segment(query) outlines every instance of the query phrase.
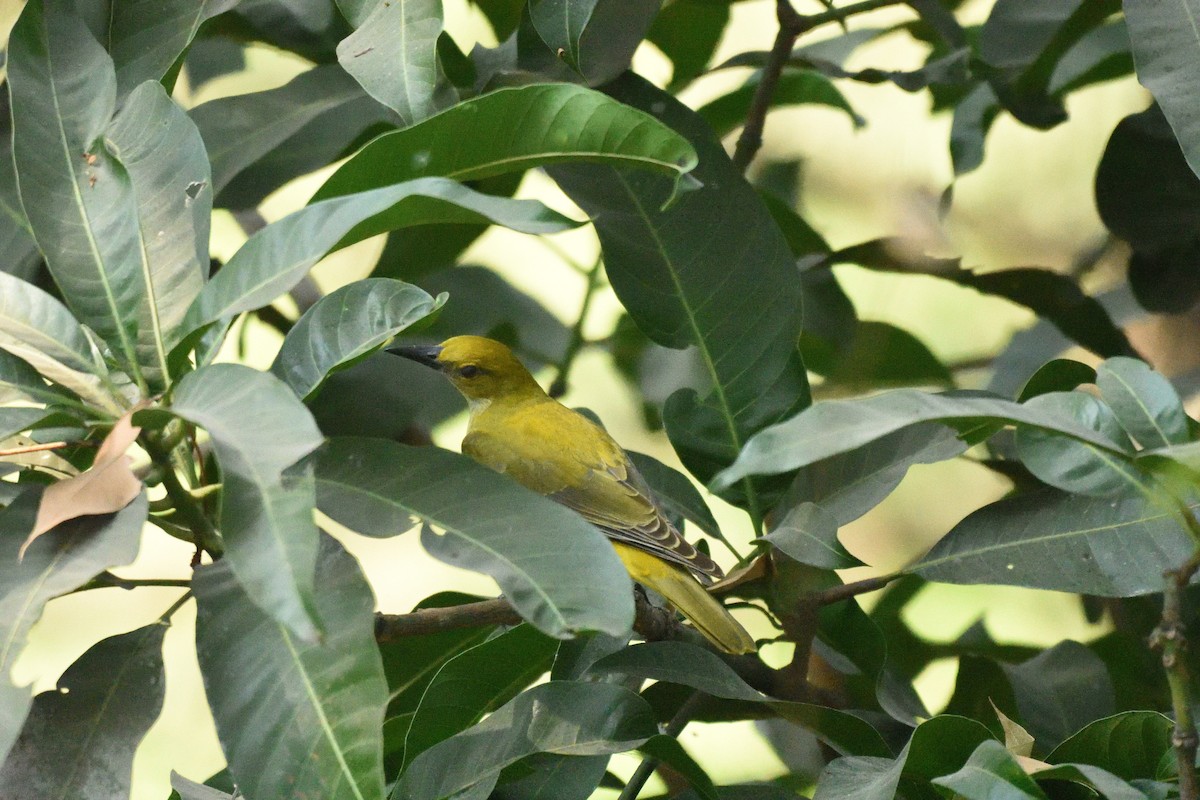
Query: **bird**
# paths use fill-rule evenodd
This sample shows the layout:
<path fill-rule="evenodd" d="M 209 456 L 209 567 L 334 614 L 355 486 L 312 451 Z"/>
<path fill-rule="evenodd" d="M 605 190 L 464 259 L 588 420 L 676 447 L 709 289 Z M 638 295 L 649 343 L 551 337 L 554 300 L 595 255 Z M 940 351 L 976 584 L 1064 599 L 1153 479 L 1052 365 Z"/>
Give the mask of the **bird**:
<path fill-rule="evenodd" d="M 722 651 L 735 654 L 755 652 L 756 646 L 749 634 L 702 585 L 724 576 L 721 569 L 710 557 L 687 542 L 667 516 L 624 449 L 600 426 L 549 396 L 508 346 L 486 337 L 465 335 L 449 338 L 439 345 L 392 345 L 387 351 L 436 369 L 447 377 L 468 402 L 469 420 L 461 448 L 464 455 L 575 511 L 606 535 L 633 580 L 656 592 L 682 613 L 705 638 Z"/>

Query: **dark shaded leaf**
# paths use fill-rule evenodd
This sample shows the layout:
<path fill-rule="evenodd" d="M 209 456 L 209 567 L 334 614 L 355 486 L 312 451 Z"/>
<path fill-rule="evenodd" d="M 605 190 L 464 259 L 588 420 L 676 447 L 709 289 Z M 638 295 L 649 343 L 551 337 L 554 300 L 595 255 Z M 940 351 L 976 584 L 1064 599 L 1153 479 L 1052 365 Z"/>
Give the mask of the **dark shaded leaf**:
<path fill-rule="evenodd" d="M 105 639 L 89 648 L 59 679 L 56 688 L 37 695 L 20 736 L 0 770 L 0 793 L 9 800 L 42 800 L 49 797 L 125 797 L 130 793 L 134 754 L 143 737 L 159 715 L 166 687 L 161 649 L 166 623 L 154 623 L 134 631 Z"/>
<path fill-rule="evenodd" d="M 839 522 L 827 509 L 810 502 L 791 503 L 781 514 L 777 506 L 768 532 L 760 539 L 777 548 L 790 558 L 804 564 L 831 569 L 838 569 L 861 566 L 862 562 L 847 551 L 837 538 Z"/>
<path fill-rule="evenodd" d="M 1125 780 L 1160 778 L 1159 770 L 1164 758 L 1172 749 L 1171 740 L 1174 724 L 1167 716 L 1153 711 L 1130 711 L 1094 721 L 1057 745 L 1045 759 L 1051 764 L 1067 763 L 1088 764 L 1099 766 Z"/>
<path fill-rule="evenodd" d="M 319 797 L 323 800 L 382 800 L 383 784 L 380 728 L 388 696 L 373 633 L 374 598 L 356 563 L 330 536 L 321 536 L 315 609 L 326 632 L 325 641 L 306 643 L 257 608 L 234 575 L 227 558 L 197 570 L 193 584 L 198 603 L 197 654 L 221 744 L 235 782 L 250 797 Z"/>
<path fill-rule="evenodd" d="M 1001 665 L 1013 688 L 1013 694 L 1025 728 L 1032 734 L 1040 752 L 1051 750 L 1086 724 L 1115 713 L 1112 682 L 1103 661 L 1082 644 L 1067 640 L 1018 665 Z"/>
<path fill-rule="evenodd" d="M 314 201 L 426 176 L 438 176 L 466 180 L 568 161 L 587 160 L 649 169 L 674 177 L 675 183 L 698 163 L 694 149 L 685 139 L 649 115 L 590 90 L 567 84 L 544 84 L 499 90 L 461 103 L 443 113 L 410 128 L 378 137 L 340 167 L 316 193 Z M 441 146 L 446 141 L 455 141 L 454 149 Z M 497 130 L 507 131 L 506 137 L 495 137 Z"/>
<path fill-rule="evenodd" d="M 1135 493 L 1108 498 L 1094 498 L 1048 491 L 1007 498 L 979 509 L 966 517 L 910 569 L 927 579 L 949 583 L 1013 585 L 1114 597 L 1125 597 L 1162 591 L 1164 572 L 1185 561 L 1192 550 L 1191 540 L 1172 514 Z M 1135 550 L 1129 542 L 1139 543 Z"/>
<path fill-rule="evenodd" d="M 306 642 L 317 639 L 318 625 L 314 602 L 313 570 L 317 559 L 318 535 L 311 513 L 315 503 L 311 466 L 293 466 L 320 445 L 322 438 L 310 414 L 288 386 L 273 376 L 237 364 L 216 364 L 186 375 L 175 387 L 170 412 L 207 430 L 223 475 L 220 526 L 226 550 L 222 563 L 235 574 L 255 604 Z"/>
<path fill-rule="evenodd" d="M 1053 768 L 1039 770 L 1033 776 L 1040 782 L 1051 780 L 1068 780 L 1089 786 L 1102 796 L 1111 800 L 1149 800 L 1151 795 L 1129 784 L 1106 770 L 1088 764 L 1064 764 Z M 1165 797 L 1166 785 L 1162 784 L 1163 797 Z"/>
<path fill-rule="evenodd" d="M 731 16 L 728 6 L 722 3 L 710 3 L 703 0 L 668 0 L 655 18 L 646 36 L 674 65 L 668 90 L 674 93 L 693 81 L 703 73 L 713 55 Z"/>
<path fill-rule="evenodd" d="M 523 766 L 531 771 L 525 776 L 510 782 L 503 782 L 495 790 L 492 796 L 496 800 L 588 800 L 605 775 L 609 756 L 564 756 L 548 754 L 533 754 L 505 771 L 505 775 Z"/>
<path fill-rule="evenodd" d="M 1082 384 L 1095 383 L 1097 377 L 1095 368 L 1069 359 L 1053 359 L 1042 366 L 1028 379 L 1017 398 L 1020 403 L 1040 395 L 1055 392 L 1067 392 L 1075 389 Z"/>
<path fill-rule="evenodd" d="M 288 384 L 301 399 L 307 399 L 331 373 L 355 363 L 383 345 L 399 332 L 437 311 L 446 297 L 433 298 L 415 286 L 383 277 L 353 282 L 320 299 L 304 313 L 288 333 L 271 368 L 273 373 Z"/>
<path fill-rule="evenodd" d="M 866 121 L 857 114 L 846 99 L 829 78 L 814 70 L 788 70 L 783 73 L 771 101 L 771 108 L 807 104 L 823 105 L 843 111 L 848 115 L 856 127 L 861 127 Z M 724 137 L 744 124 L 762 73 L 756 73 L 739 87 L 697 109 L 697 113 L 706 121 L 718 137 Z"/>
<path fill-rule="evenodd" d="M 355 531 L 369 536 L 392 536 L 410 529 L 416 516 L 444 531 L 441 537 L 429 532 L 421 537 L 437 558 L 492 575 L 518 612 L 545 633 L 561 638 L 576 630 L 595 630 L 621 635 L 629 630 L 633 617 L 632 591 L 627 572 L 599 531 L 571 511 L 462 456 L 435 448 L 414 448 L 377 439 L 339 438 L 329 441 L 317 456 L 318 504 L 322 512 Z M 487 517 L 478 514 L 480 508 L 490 509 Z"/>
<path fill-rule="evenodd" d="M 174 791 L 168 800 L 234 800 L 234 796 L 218 789 L 189 780 L 176 772 L 172 771 L 171 776 L 171 786 Z"/>
<path fill-rule="evenodd" d="M 589 85 L 599 85 L 615 78 L 628 68 L 634 52 L 647 33 L 661 5 L 661 0 L 533 0 L 529 6 L 530 19 L 542 40 L 555 55 L 583 77 Z"/>

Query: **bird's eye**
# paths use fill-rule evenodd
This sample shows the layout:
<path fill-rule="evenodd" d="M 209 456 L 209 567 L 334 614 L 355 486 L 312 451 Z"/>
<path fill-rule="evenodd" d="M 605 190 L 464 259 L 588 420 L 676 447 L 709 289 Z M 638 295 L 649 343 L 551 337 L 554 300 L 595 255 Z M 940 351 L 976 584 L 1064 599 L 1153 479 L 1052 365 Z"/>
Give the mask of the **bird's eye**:
<path fill-rule="evenodd" d="M 484 372 L 479 366 L 469 364 L 460 368 L 458 372 L 461 377 L 470 379 L 478 376 Z"/>

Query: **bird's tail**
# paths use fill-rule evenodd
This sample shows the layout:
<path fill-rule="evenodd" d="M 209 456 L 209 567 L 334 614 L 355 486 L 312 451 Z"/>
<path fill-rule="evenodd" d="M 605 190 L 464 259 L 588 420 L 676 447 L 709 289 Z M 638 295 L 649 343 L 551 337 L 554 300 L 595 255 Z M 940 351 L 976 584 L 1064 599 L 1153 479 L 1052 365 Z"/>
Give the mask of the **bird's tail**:
<path fill-rule="evenodd" d="M 661 595 L 684 615 L 702 635 L 723 651 L 736 654 L 754 652 L 757 646 L 748 633 L 732 616 L 685 568 L 671 564 L 645 551 L 614 541 L 613 546 L 633 579 Z"/>

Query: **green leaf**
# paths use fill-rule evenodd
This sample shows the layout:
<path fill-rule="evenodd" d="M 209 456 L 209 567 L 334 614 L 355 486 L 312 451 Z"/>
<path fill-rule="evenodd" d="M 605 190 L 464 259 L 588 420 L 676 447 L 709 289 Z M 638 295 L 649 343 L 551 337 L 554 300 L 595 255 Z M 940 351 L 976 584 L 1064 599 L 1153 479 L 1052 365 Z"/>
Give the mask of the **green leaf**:
<path fill-rule="evenodd" d="M 1054 359 L 1039 367 L 1022 388 L 1018 397 L 1018 402 L 1024 402 L 1036 396 L 1053 392 L 1064 392 L 1073 390 L 1086 383 L 1095 383 L 1097 376 L 1094 367 L 1069 359 Z"/>
<path fill-rule="evenodd" d="M 649 30 L 661 4 L 660 0 L 535 0 L 529 4 L 529 16 L 539 36 L 552 52 L 593 86 L 601 85 L 615 78 L 627 69 L 635 51 Z"/>
<path fill-rule="evenodd" d="M 210 168 L 200 135 L 192 121 L 169 97 L 157 81 L 148 81 L 135 88 L 106 132 L 106 142 L 111 154 L 129 174 L 139 229 L 140 258 L 143 301 L 138 308 L 138 360 L 153 385 L 161 385 L 166 379 L 166 354 L 182 335 L 179 324 L 207 278 L 209 259 L 209 235 L 212 201 Z"/>
<path fill-rule="evenodd" d="M 529 625 L 520 625 L 454 656 L 444 663 L 426 689 L 412 718 L 405 744 L 404 763 L 409 765 L 420 753 L 477 723 L 481 718 L 509 700 L 545 672 L 550 666 L 558 643 Z"/>
<path fill-rule="evenodd" d="M 306 399 L 316 391 L 328 375 L 365 357 L 388 341 L 399 332 L 437 311 L 445 300 L 445 294 L 435 300 L 418 288 L 403 282 L 384 278 L 360 280 L 344 286 L 319 300 L 304 313 L 288 333 L 271 368 L 273 373 L 288 384 L 301 399 Z"/>
<path fill-rule="evenodd" d="M 406 127 L 430 116 L 446 105 L 454 102 L 457 97 L 438 97 L 440 71 L 437 56 L 437 39 L 443 28 L 441 0 L 339 0 L 339 6 L 356 30 L 337 45 L 338 62 L 376 100 L 394 110 Z"/>
<path fill-rule="evenodd" d="M 530 755 L 506 770 L 493 796 L 497 800 L 588 800 L 605 777 L 610 756 L 563 756 L 543 753 Z M 507 774 L 523 768 L 531 772 L 523 777 L 509 781 Z"/>
<path fill-rule="evenodd" d="M 1092 445 L 1111 456 L 1126 458 L 1131 455 L 1106 437 L 1072 419 L 980 392 L 954 392 L 931 394 L 909 389 L 900 389 L 861 399 L 822 402 L 788 420 L 765 429 L 748 441 L 735 463 L 711 482 L 719 489 L 751 474 L 777 474 L 800 468 L 840 453 L 845 453 L 922 422 L 944 422 L 962 429 L 997 423 L 1022 424 L 1062 434 Z"/>
<path fill-rule="evenodd" d="M 11 800 L 38 800 L 51 797 L 125 797 L 130 793 L 133 761 L 138 745 L 161 711 L 165 689 L 162 644 L 167 625 L 157 622 L 131 632 L 107 638 L 92 646 L 58 679 L 57 687 L 36 696 L 21 734 L 0 771 L 0 794 Z"/>
<path fill-rule="evenodd" d="M 721 698 L 764 704 L 782 717 L 809 729 L 819 738 L 840 752 L 890 756 L 891 752 L 875 730 L 869 724 L 850 714 L 821 706 L 775 700 L 751 688 L 727 665 L 711 651 L 684 642 L 660 641 L 630 646 L 595 662 L 589 671 L 594 674 L 616 673 L 647 679 L 682 684 Z"/>
<path fill-rule="evenodd" d="M 1090 31 L 1068 50 L 1056 66 L 1050 80 L 1049 89 L 1054 94 L 1065 95 L 1082 88 L 1132 74 L 1134 66 L 1128 29 L 1125 19 L 1122 15 Z"/>
<path fill-rule="evenodd" d="M 951 583 L 1012 585 L 1123 598 L 1163 590 L 1163 573 L 1186 560 L 1193 549 L 1192 541 L 1171 512 L 1160 508 L 1140 494 L 1127 494 L 1109 498 L 1097 498 L 1047 491 L 1010 497 L 984 507 L 967 516 L 910 569 L 929 580 Z M 1138 542 L 1136 550 L 1129 548 L 1129 542 Z"/>
<path fill-rule="evenodd" d="M 1066 640 L 1017 665 L 1001 665 L 1012 686 L 1014 696 L 1025 727 L 1033 736 L 1041 753 L 1053 748 L 1086 724 L 1115 713 L 1113 685 L 1105 665 L 1096 654 L 1078 642 Z"/>
<path fill-rule="evenodd" d="M 1125 431 L 1143 447 L 1149 449 L 1187 443 L 1190 439 L 1188 419 L 1178 394 L 1168 380 L 1140 360 L 1126 358 L 1110 358 L 1098 367 L 1096 381 L 1105 400 L 1112 409 Z"/>
<path fill-rule="evenodd" d="M 767 541 L 790 558 L 801 563 L 828 569 L 837 569 L 862 566 L 862 562 L 848 552 L 838 539 L 838 523 L 836 517 L 823 507 L 810 502 L 801 502 L 794 504 L 789 503 L 782 511 L 778 505 L 773 513 L 774 520 L 768 532 L 759 541 Z"/>
<path fill-rule="evenodd" d="M 659 734 L 649 739 L 638 748 L 643 753 L 668 765 L 686 779 L 695 793 L 706 800 L 718 800 L 718 792 L 711 779 L 700 764 L 696 762 L 675 737 L 663 734 Z"/>
<path fill-rule="evenodd" d="M 771 97 L 770 108 L 810 104 L 821 105 L 844 111 L 857 128 L 865 124 L 865 120 L 857 114 L 841 92 L 829 78 L 814 70 L 787 70 L 781 75 L 775 91 Z M 756 72 L 742 85 L 697 109 L 697 113 L 707 122 L 717 136 L 722 138 L 741 127 L 745 122 L 754 96 L 761 79 L 761 72 Z"/>
<path fill-rule="evenodd" d="M 114 389 L 107 369 L 85 332 L 68 309 L 46 292 L 11 275 L 0 273 L 0 348 L 30 364 L 45 378 L 74 392 L 94 407 L 114 415 L 120 415 L 125 401 Z"/>
<path fill-rule="evenodd" d="M 0 403 L 6 403 L 16 399 L 30 401 L 46 405 L 59 403 L 77 404 L 73 394 L 47 384 L 40 374 L 31 365 L 3 349 L 0 349 Z M 21 409 L 6 407 L 5 411 L 17 411 Z"/>
<path fill-rule="evenodd" d="M 186 375 L 175 387 L 170 412 L 208 430 L 222 475 L 221 530 L 226 549 L 224 559 L 255 604 L 307 642 L 316 639 L 318 628 L 314 606 L 313 568 L 317 558 L 318 536 L 311 514 L 315 503 L 311 465 L 293 466 L 320 445 L 322 438 L 306 408 L 287 386 L 273 376 L 236 364 L 216 364 Z"/>
<path fill-rule="evenodd" d="M 337 65 L 322 65 L 306 71 L 279 88 L 215 99 L 194 108 L 189 112 L 200 132 L 211 159 L 213 189 L 221 206 L 251 207 L 284 182 L 329 162 L 350 144 L 368 125 L 382 121 L 384 109 L 364 95 L 360 86 Z M 258 187 L 256 196 L 246 196 L 245 192 L 235 192 L 239 200 L 233 201 L 223 192 L 237 177 L 253 171 L 252 166 L 260 162 L 276 160 L 306 149 L 302 142 L 319 129 L 327 148 L 316 161 L 278 174 L 270 184 Z"/>
<path fill-rule="evenodd" d="M 169 800 L 235 800 L 234 796 L 209 786 L 192 781 L 172 771 L 170 776 L 173 792 Z"/>
<path fill-rule="evenodd" d="M 651 709 L 641 697 L 617 685 L 557 681 L 536 686 L 514 698 L 475 726 L 432 747 L 416 758 L 397 784 L 392 796 L 396 800 L 439 800 L 487 780 L 494 781 L 500 769 L 532 753 L 543 752 L 571 755 L 605 755 L 635 748 L 658 733 Z"/>
<path fill-rule="evenodd" d="M 1159 767 L 1166 755 L 1172 751 L 1172 739 L 1174 724 L 1170 718 L 1157 712 L 1145 710 L 1124 712 L 1092 722 L 1062 742 L 1046 757 L 1046 761 L 1053 764 L 1073 763 L 1099 766 L 1125 780 L 1160 778 Z"/>
<path fill-rule="evenodd" d="M 410 128 L 379 136 L 342 165 L 313 196 L 315 201 L 426 176 L 467 180 L 569 161 L 581 160 L 644 168 L 673 177 L 675 184 L 698 163 L 696 153 L 687 141 L 653 117 L 591 90 L 568 84 L 543 84 L 501 89 L 461 103 Z M 495 137 L 495 131 L 506 131 L 505 137 Z M 452 149 L 443 146 L 448 140 L 456 144 Z"/>
<path fill-rule="evenodd" d="M 949 775 L 932 779 L 935 785 L 943 787 L 968 800 L 993 800 L 998 797 L 1029 800 L 1046 800 L 1046 796 L 1032 779 L 1022 768 L 999 741 L 990 740 L 981 743 L 961 770 Z"/>
<path fill-rule="evenodd" d="M 434 448 L 414 448 L 383 440 L 343 438 L 330 440 L 317 457 L 318 505 L 322 512 L 355 531 L 370 536 L 392 536 L 410 529 L 416 516 L 445 533 L 423 535 L 422 542 L 437 558 L 491 575 L 520 614 L 548 635 L 563 638 L 575 631 L 598 630 L 617 635 L 627 633 L 633 620 L 632 590 L 628 574 L 601 533 L 573 512 L 462 456 Z"/>
<path fill-rule="evenodd" d="M 730 17 L 730 8 L 724 4 L 707 3 L 702 0 L 673 0 L 663 5 L 646 35 L 647 40 L 654 44 L 674 65 L 668 90 L 675 93 L 698 77 L 704 72 L 720 41 Z"/>
<path fill-rule="evenodd" d="M 193 586 L 198 601 L 197 654 L 220 740 L 234 780 L 247 797 L 319 797 L 323 800 L 380 800 L 384 796 L 380 731 L 388 695 L 373 632 L 374 598 L 356 563 L 331 537 L 321 536 L 314 607 L 327 634 L 323 642 L 306 643 L 258 609 L 235 576 L 227 559 L 196 570 Z"/>
<path fill-rule="evenodd" d="M 1150 91 L 1166 116 L 1193 172 L 1200 174 L 1200 116 L 1196 112 L 1196 87 L 1200 72 L 1200 43 L 1196 34 L 1195 21 L 1200 14 L 1200 2 L 1196 0 L 1180 0 L 1174 4 L 1131 4 L 1126 16 L 1138 79 Z"/>
<path fill-rule="evenodd" d="M 806 365 L 811 371 L 826 377 L 829 383 L 852 389 L 867 387 L 873 389 L 899 385 L 952 386 L 954 381 L 950 371 L 919 338 L 901 328 L 885 323 L 863 320 L 854 324 L 852 331 L 845 341 L 819 341 L 807 336 L 800 342 Z M 805 282 L 806 296 L 816 293 L 816 275 L 809 271 L 804 274 L 810 279 Z M 806 333 L 813 328 L 806 324 Z"/>
<path fill-rule="evenodd" d="M 38 0 L 27 4 L 10 37 L 7 67 L 14 122 L 13 142 L 21 199 L 34 236 L 58 285 L 78 318 L 111 344 L 117 358 L 136 375 L 138 314 L 144 300 L 140 270 L 142 263 L 132 187 L 127 173 L 106 147 L 103 139 L 115 105 L 116 85 L 112 61 L 79 18 L 71 14 L 62 0 L 52 0 L 46 5 Z"/>
<path fill-rule="evenodd" d="M 694 346 L 704 369 L 705 397 L 690 388 L 676 391 L 663 409 L 668 432 L 687 469 L 703 480 L 732 462 L 751 434 L 809 402 L 806 374 L 795 346 L 801 327 L 801 289 L 787 243 L 754 190 L 745 181 L 701 119 L 676 100 L 637 76 L 627 75 L 606 87 L 616 98 L 652 112 L 686 136 L 703 156 L 694 176 L 705 186 L 686 195 L 668 210 L 660 210 L 673 191 L 669 182 L 647 173 L 586 166 L 551 169 L 551 174 L 569 196 L 594 219 L 611 285 L 639 328 L 654 342 L 677 350 Z M 742 487 L 752 508 L 758 502 L 757 493 L 748 483 Z"/>
<path fill-rule="evenodd" d="M 1127 457 L 1114 456 L 1111 448 L 1132 449 L 1128 437 L 1110 407 L 1085 391 L 1047 393 L 1035 396 L 1025 403 L 1024 407 L 1071 419 L 1094 430 L 1110 442 L 1110 449 L 1102 449 L 1053 432 L 1034 428 L 1018 428 L 1016 436 L 1017 453 L 1027 468 L 1042 481 L 1065 491 L 1094 496 L 1105 496 L 1146 487 L 1145 479 Z"/>
<path fill-rule="evenodd" d="M 1063 764 L 1052 768 L 1040 770 L 1033 775 L 1038 782 L 1050 780 L 1067 780 L 1084 784 L 1091 787 L 1100 795 L 1111 800 L 1149 800 L 1151 795 L 1132 786 L 1106 770 L 1088 764 Z M 1164 797 L 1166 787 L 1164 783 Z"/>
<path fill-rule="evenodd" d="M 29 630 L 40 617 L 47 601 L 61 594 L 74 590 L 102 571 L 131 563 L 137 554 L 148 506 L 144 493 L 121 511 L 111 515 L 79 517 L 61 524 L 36 539 L 20 560 L 17 555 L 21 544 L 32 530 L 41 496 L 39 487 L 27 490 L 0 513 L 0 698 L 4 712 L 0 716 L 0 757 L 7 753 L 17 737 L 31 701 L 28 691 L 13 687 L 10 681 L 12 667 L 24 646 Z"/>
<path fill-rule="evenodd" d="M 551 233 L 569 228 L 575 224 L 536 201 L 495 198 L 478 193 L 453 181 L 440 178 L 426 178 L 316 203 L 291 214 L 257 232 L 205 286 L 190 309 L 184 327 L 193 331 L 203 326 L 267 304 L 296 284 L 317 261 L 333 250 L 388 230 L 433 222 L 488 222 L 507 226 L 526 233 Z"/>
<path fill-rule="evenodd" d="M 118 96 L 123 98 L 144 81 L 160 81 L 169 71 L 194 38 L 202 22 L 233 7 L 237 0 L 153 0 L 105 0 L 105 32 L 96 32 L 115 62 Z"/>

